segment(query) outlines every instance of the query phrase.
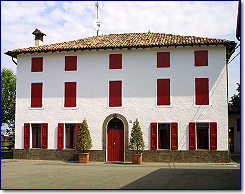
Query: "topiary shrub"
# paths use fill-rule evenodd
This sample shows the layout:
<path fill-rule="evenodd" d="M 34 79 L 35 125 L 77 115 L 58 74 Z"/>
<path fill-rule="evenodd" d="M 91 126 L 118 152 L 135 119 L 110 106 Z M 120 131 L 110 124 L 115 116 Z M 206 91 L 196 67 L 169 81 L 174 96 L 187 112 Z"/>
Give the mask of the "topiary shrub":
<path fill-rule="evenodd" d="M 85 150 L 90 150 L 92 146 L 92 141 L 88 127 L 87 123 L 88 122 L 84 119 L 82 124 L 80 128 L 79 129 L 76 145 L 75 147 L 77 151 L 81 152 L 81 150 L 84 154 Z"/>
<path fill-rule="evenodd" d="M 136 120 L 133 124 L 132 131 L 131 130 L 131 135 L 129 144 L 129 148 L 133 150 L 136 150 L 137 154 L 139 154 L 139 152 L 143 152 L 144 151 L 144 147 L 145 147 L 142 134 L 143 134 L 140 127 L 138 120 L 137 118 Z"/>

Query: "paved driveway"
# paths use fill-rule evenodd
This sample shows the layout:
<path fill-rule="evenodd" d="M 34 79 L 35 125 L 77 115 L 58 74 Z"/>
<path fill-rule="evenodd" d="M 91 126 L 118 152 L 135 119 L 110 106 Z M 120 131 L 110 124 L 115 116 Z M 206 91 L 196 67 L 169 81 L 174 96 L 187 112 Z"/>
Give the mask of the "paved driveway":
<path fill-rule="evenodd" d="M 133 165 L 129 163 L 123 164 L 94 163 L 86 164 L 55 161 L 12 160 L 9 160 L 1 160 L 1 188 L 4 189 L 240 189 L 240 167 L 234 164 L 230 164 L 226 165 L 222 164 L 189 164 L 145 163 L 142 165 Z"/>

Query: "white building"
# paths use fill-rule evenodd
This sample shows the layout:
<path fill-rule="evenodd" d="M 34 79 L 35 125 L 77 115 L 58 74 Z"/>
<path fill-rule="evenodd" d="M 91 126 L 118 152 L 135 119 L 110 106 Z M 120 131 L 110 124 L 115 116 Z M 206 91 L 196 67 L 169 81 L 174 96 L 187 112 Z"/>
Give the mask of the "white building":
<path fill-rule="evenodd" d="M 6 54 L 17 59 L 17 81 L 15 154 L 14 158 L 77 160 L 77 154 L 74 149 L 77 128 L 81 125 L 84 118 L 87 120 L 93 144 L 90 154 L 91 161 L 130 161 L 132 152 L 127 149 L 133 122 L 138 118 L 143 134 L 145 145 L 143 161 L 170 162 L 229 162 L 228 134 L 227 66 L 227 62 L 234 50 L 235 42 L 222 39 L 216 39 L 155 33 L 136 33 L 101 35 L 68 42 L 39 46 L 44 34 L 38 30 L 36 34 L 36 46 L 7 52 Z"/>

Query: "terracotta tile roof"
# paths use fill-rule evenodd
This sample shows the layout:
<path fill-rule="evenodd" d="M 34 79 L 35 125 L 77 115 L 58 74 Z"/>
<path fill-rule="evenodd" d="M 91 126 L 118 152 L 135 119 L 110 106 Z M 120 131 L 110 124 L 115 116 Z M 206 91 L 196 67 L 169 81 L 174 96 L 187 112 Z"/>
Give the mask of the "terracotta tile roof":
<path fill-rule="evenodd" d="M 95 36 L 87 38 L 66 42 L 46 45 L 37 47 L 32 47 L 12 50 L 4 54 L 15 57 L 20 53 L 47 52 L 52 51 L 52 52 L 56 51 L 79 50 L 104 49 L 122 48 L 151 47 L 177 46 L 198 45 L 225 45 L 229 47 L 234 48 L 236 44 L 234 41 L 225 40 L 225 39 L 204 38 L 192 36 L 184 36 L 168 34 L 160 33 L 154 33 L 151 32 L 147 33 L 132 33 L 118 34 L 114 34 Z"/>

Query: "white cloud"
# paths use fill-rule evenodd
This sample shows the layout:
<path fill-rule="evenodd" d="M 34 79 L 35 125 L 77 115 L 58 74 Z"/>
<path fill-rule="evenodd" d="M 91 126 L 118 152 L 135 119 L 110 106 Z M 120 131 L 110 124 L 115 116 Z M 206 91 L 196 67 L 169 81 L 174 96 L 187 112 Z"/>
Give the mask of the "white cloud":
<path fill-rule="evenodd" d="M 104 1 L 100 2 L 99 18 L 104 22 L 104 28 L 99 34 L 105 34 L 135 32 L 157 32 L 184 35 L 191 35 L 205 37 L 223 38 L 235 40 L 235 35 L 237 11 L 237 6 L 238 2 L 226 1 L 207 1 L 205 2 L 199 1 L 113 1 Z M 34 46 L 34 37 L 31 33 L 38 28 L 48 35 L 44 37 L 44 43 L 47 44 L 84 38 L 96 35 L 95 31 L 92 27 L 92 23 L 96 16 L 95 1 L 16 1 L 3 1 L 1 4 L 1 21 L 2 43 L 1 47 L 2 67 L 7 66 L 16 71 L 16 67 L 11 60 L 11 58 L 2 53 L 13 49 Z M 240 72 L 236 69 L 237 77 Z"/>

